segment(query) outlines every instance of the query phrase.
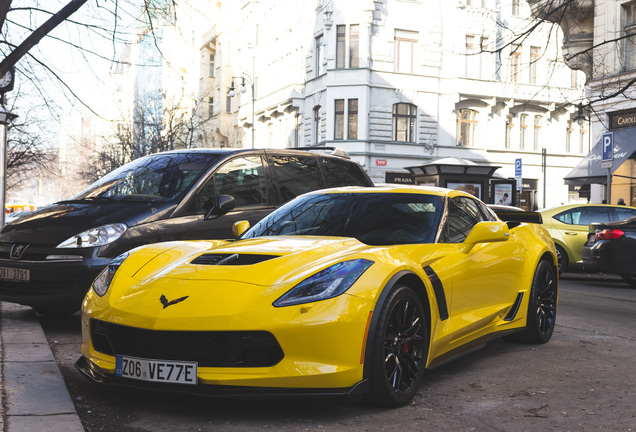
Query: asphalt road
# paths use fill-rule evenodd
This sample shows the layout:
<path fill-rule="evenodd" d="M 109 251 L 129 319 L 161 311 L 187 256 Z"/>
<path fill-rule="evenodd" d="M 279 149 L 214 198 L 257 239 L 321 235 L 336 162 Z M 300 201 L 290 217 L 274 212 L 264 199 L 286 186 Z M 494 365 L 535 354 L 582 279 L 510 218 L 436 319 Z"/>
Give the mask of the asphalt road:
<path fill-rule="evenodd" d="M 79 355 L 80 335 L 79 315 L 62 320 L 40 319 L 86 431 L 244 431 L 248 430 L 335 431 L 513 431 L 557 430 L 562 431 L 636 431 L 634 403 L 636 399 L 636 375 L 634 371 L 636 351 L 636 291 L 617 278 L 567 274 L 562 278 L 556 330 L 549 344 L 534 346 L 495 341 L 483 349 L 445 366 L 428 372 L 420 392 L 410 406 L 389 410 L 338 401 L 227 401 L 96 386 L 81 377 L 73 366 Z"/>

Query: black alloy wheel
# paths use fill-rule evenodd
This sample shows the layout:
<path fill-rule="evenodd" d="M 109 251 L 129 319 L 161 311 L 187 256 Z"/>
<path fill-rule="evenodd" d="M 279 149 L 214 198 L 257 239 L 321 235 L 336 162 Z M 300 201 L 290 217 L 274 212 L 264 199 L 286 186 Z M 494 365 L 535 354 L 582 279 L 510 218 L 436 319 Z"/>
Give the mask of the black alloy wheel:
<path fill-rule="evenodd" d="M 421 301 L 417 295 L 410 287 L 398 286 L 390 293 L 383 306 L 373 342 L 370 373 L 371 391 L 369 395 L 369 401 L 384 406 L 401 406 L 409 403 L 416 393 L 422 381 L 428 349 L 428 342 L 427 323 Z"/>
<path fill-rule="evenodd" d="M 560 246 L 556 245 L 556 251 L 558 267 L 558 272 L 560 276 L 567 268 L 569 263 L 569 261 L 568 256 L 566 251 Z"/>
<path fill-rule="evenodd" d="M 536 268 L 529 296 L 526 328 L 522 332 L 516 333 L 505 338 L 508 340 L 538 344 L 548 342 L 551 337 L 554 330 L 556 321 L 558 281 L 555 269 L 547 260 L 541 260 Z"/>

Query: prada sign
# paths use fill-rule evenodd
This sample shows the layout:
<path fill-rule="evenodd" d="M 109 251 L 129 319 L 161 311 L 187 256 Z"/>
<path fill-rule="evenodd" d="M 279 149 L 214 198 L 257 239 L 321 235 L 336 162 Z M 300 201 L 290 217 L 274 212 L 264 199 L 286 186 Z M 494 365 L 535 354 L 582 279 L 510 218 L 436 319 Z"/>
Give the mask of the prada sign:
<path fill-rule="evenodd" d="M 636 110 L 631 110 L 627 111 L 622 111 L 610 114 L 610 129 L 617 129 L 629 127 L 636 127 Z"/>

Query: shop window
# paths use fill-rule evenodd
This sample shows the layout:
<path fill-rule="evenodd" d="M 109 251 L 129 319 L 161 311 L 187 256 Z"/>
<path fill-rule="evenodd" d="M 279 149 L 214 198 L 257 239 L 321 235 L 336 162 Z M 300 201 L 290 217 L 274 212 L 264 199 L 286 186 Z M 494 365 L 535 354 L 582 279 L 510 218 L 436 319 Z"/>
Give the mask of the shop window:
<path fill-rule="evenodd" d="M 471 147 L 475 145 L 476 131 L 479 119 L 479 114 L 477 111 L 469 109 L 460 109 L 458 113 L 457 122 L 457 145 Z"/>
<path fill-rule="evenodd" d="M 398 103 L 393 105 L 393 140 L 401 142 L 415 142 L 415 124 L 417 111 L 417 107 L 415 105 L 404 103 Z"/>

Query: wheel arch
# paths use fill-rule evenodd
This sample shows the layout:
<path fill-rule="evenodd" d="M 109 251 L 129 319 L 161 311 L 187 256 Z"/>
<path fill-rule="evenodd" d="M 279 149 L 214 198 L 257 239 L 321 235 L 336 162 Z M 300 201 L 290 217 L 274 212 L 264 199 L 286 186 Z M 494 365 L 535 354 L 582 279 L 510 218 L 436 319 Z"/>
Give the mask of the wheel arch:
<path fill-rule="evenodd" d="M 375 334 L 378 329 L 378 323 L 381 312 L 382 306 L 389 294 L 395 286 L 404 285 L 412 288 L 419 298 L 422 304 L 426 318 L 427 324 L 427 344 L 430 345 L 431 320 L 432 321 L 431 306 L 427 288 L 423 280 L 416 274 L 411 271 L 404 270 L 397 273 L 386 283 L 378 297 L 374 308 L 366 337 L 366 344 L 364 354 L 363 377 L 366 379 L 369 375 L 369 363 L 366 359 L 370 358 L 372 348 L 372 341 Z"/>

